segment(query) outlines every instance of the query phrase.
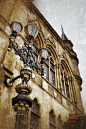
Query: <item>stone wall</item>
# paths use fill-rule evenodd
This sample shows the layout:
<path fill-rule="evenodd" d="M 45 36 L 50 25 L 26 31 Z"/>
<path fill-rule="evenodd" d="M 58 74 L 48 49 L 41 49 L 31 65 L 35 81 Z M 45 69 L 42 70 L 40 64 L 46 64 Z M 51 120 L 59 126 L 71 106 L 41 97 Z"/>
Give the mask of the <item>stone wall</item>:
<path fill-rule="evenodd" d="M 48 48 L 51 51 L 53 59 L 55 63 L 56 68 L 56 76 L 57 74 L 56 83 L 56 87 L 53 87 L 45 78 L 41 78 L 40 75 L 35 72 L 34 73 L 35 77 L 30 80 L 29 84 L 32 88 L 32 93 L 30 96 L 31 99 L 37 98 L 38 102 L 40 106 L 40 129 L 48 129 L 49 127 L 49 113 L 52 109 L 53 110 L 55 115 L 55 120 L 60 115 L 63 122 L 65 121 L 65 117 L 69 115 L 68 114 L 74 112 L 72 111 L 77 111 L 83 114 L 83 107 L 80 95 L 80 83 L 78 83 L 73 74 L 73 66 L 71 59 L 68 55 L 68 53 L 65 49 L 63 43 L 63 42 L 58 35 L 54 34 L 54 29 L 53 31 L 51 27 L 50 31 L 46 20 L 42 21 L 36 12 L 34 12 L 34 8 L 32 8 L 32 12 L 30 14 L 30 9 L 31 7 L 29 1 L 19 0 L 10 0 L 4 1 L 6 0 L 1 0 L 0 3 L 0 106 L 0 119 L 1 129 L 14 129 L 15 125 L 16 112 L 13 110 L 12 105 L 12 98 L 18 94 L 15 91 L 15 87 L 19 82 L 20 84 L 20 80 L 15 81 L 15 82 L 11 88 L 7 88 L 4 83 L 6 72 L 4 68 L 5 65 L 9 67 L 9 68 L 13 73 L 13 77 L 15 77 L 20 74 L 19 73 L 20 69 L 23 68 L 23 64 L 21 60 L 20 62 L 19 56 L 15 55 L 15 53 L 13 49 L 10 53 L 7 49 L 9 44 L 9 38 L 11 33 L 10 26 L 11 22 L 16 21 L 17 21 L 21 22 L 23 26 L 25 26 L 30 22 L 37 24 L 39 28 L 39 34 L 37 38 L 38 42 L 38 47 L 42 47 L 44 46 Z M 68 66 L 70 71 L 70 75 L 73 77 L 75 82 L 74 85 L 76 93 L 77 101 L 77 106 L 70 100 L 67 99 L 66 96 L 62 95 L 62 93 L 59 89 L 61 88 L 60 75 L 59 67 L 61 64 L 61 60 L 62 60 L 64 59 Z M 24 28 L 16 40 L 20 45 L 21 47 L 24 43 L 24 39 L 25 37 Z M 28 114 L 29 118 L 31 117 L 29 116 L 32 109 L 30 109 Z M 78 68 L 74 68 L 75 69 L 77 73 Z M 29 122 L 30 118 L 28 121 L 29 124 Z M 80 76 L 79 73 L 78 76 Z"/>

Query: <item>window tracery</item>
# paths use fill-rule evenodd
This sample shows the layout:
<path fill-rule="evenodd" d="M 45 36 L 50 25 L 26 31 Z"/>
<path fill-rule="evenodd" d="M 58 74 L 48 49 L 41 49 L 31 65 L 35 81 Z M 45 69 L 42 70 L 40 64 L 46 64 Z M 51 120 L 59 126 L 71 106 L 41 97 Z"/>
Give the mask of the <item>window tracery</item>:
<path fill-rule="evenodd" d="M 49 58 L 46 63 L 45 71 L 46 77 L 46 78 L 51 84 L 55 86 L 55 73 L 54 62 L 52 58 Z"/>

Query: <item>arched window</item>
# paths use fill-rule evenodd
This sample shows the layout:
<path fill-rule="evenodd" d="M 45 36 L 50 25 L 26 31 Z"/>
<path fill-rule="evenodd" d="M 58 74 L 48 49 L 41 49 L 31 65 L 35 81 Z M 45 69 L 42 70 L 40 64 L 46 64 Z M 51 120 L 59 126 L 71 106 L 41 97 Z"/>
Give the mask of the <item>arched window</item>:
<path fill-rule="evenodd" d="M 39 105 L 36 98 L 35 98 L 32 103 L 31 112 L 30 125 L 30 129 L 39 129 L 39 117 L 40 119 L 39 110 Z"/>
<path fill-rule="evenodd" d="M 59 115 L 57 119 L 57 129 L 63 129 L 62 126 L 62 121 L 60 115 Z"/>
<path fill-rule="evenodd" d="M 61 70 L 60 68 L 61 75 L 61 79 L 62 91 L 63 94 L 66 95 L 67 98 L 70 99 L 69 88 L 67 75 L 65 71 L 65 69 L 63 65 L 61 63 Z"/>
<path fill-rule="evenodd" d="M 52 110 L 49 112 L 49 129 L 56 129 L 55 118 L 55 117 Z"/>
<path fill-rule="evenodd" d="M 49 82 L 55 86 L 55 73 L 54 62 L 52 58 L 51 58 L 47 60 L 45 70 L 46 78 Z"/>

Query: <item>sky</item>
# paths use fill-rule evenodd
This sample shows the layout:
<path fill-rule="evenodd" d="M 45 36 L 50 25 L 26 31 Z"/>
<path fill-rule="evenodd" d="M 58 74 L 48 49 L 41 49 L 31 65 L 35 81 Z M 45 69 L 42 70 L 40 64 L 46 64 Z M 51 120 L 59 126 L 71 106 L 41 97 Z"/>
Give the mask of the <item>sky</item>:
<path fill-rule="evenodd" d="M 74 50 L 77 54 L 77 56 L 79 60 L 79 66 L 80 74 L 82 78 L 83 82 L 82 84 L 82 88 L 81 95 L 84 108 L 86 114 L 86 82 L 86 0 L 33 0 L 34 5 L 38 8 L 38 9 L 48 21 L 58 34 L 61 38 L 61 26 L 62 24 L 65 33 L 69 40 L 71 40 L 74 46 L 73 47 Z"/>

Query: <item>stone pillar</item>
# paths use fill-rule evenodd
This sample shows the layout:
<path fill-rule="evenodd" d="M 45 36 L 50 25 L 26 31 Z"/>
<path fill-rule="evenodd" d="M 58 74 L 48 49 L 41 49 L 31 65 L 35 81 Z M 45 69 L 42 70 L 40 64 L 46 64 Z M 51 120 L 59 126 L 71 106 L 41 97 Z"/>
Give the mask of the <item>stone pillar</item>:
<path fill-rule="evenodd" d="M 27 112 L 25 110 L 19 109 L 18 110 L 16 116 L 16 118 L 15 129 L 27 129 L 28 125 L 27 120 Z"/>
<path fill-rule="evenodd" d="M 61 82 L 61 78 L 59 77 L 61 77 L 60 73 L 60 69 L 61 65 L 59 63 L 58 66 L 58 88 L 61 93 L 62 93 L 62 89 Z"/>
<path fill-rule="evenodd" d="M 29 125 L 27 122 L 28 120 L 27 121 L 28 114 L 27 114 L 29 110 L 30 109 L 28 108 L 32 106 L 32 102 L 30 98 L 28 97 L 28 93 L 27 92 L 23 90 L 24 91 L 21 90 L 17 96 L 12 99 L 12 105 L 14 106 L 14 110 L 17 112 L 16 117 L 15 129 L 27 129 Z"/>

